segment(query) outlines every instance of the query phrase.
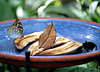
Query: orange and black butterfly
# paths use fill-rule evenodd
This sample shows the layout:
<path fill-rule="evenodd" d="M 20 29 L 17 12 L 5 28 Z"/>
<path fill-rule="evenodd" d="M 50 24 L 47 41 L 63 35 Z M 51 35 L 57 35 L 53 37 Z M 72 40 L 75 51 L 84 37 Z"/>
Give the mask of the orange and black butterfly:
<path fill-rule="evenodd" d="M 23 27 L 19 19 L 16 19 L 14 23 L 8 27 L 7 31 L 8 35 L 12 38 L 21 38 L 23 34 Z"/>

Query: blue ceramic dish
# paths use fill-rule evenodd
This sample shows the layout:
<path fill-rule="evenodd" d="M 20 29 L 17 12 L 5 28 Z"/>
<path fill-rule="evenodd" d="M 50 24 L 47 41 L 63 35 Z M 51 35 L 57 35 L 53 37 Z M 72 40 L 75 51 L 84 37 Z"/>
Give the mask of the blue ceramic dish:
<path fill-rule="evenodd" d="M 100 56 L 100 26 L 98 23 L 82 20 L 77 19 L 63 18 L 27 18 L 25 19 L 20 19 L 23 26 L 24 31 L 23 34 L 25 35 L 33 32 L 42 31 L 44 30 L 44 28 L 51 24 L 52 21 L 53 23 L 57 33 L 57 36 L 61 36 L 68 37 L 70 40 L 79 42 L 84 43 L 86 41 L 90 42 L 94 42 L 97 46 L 97 50 L 92 52 L 82 53 L 67 55 L 50 56 L 31 56 L 31 59 L 32 63 L 37 62 L 38 62 L 41 64 L 39 65 L 40 64 L 34 65 L 30 65 L 33 67 L 40 68 L 44 68 L 51 67 L 51 66 L 52 65 L 46 66 L 47 63 L 48 65 L 48 62 L 54 62 L 58 64 L 52 66 L 53 67 L 59 67 L 70 66 L 83 63 L 88 62 L 87 60 L 85 61 L 83 61 L 83 60 L 90 58 L 88 59 Z M 0 61 L 3 62 L 12 64 L 22 66 L 24 66 L 23 62 L 25 59 L 25 50 L 29 47 L 27 47 L 23 50 L 22 51 L 18 51 L 16 50 L 14 45 L 13 42 L 14 39 L 10 38 L 7 34 L 7 29 L 10 25 L 14 23 L 14 20 L 6 20 L 8 21 L 4 21 L 0 22 L 0 56 L 1 60 Z M 63 66 L 62 63 L 62 62 L 73 61 L 78 61 L 76 60 L 80 60 L 80 63 L 75 63 L 77 64 L 71 63 L 68 65 L 68 62 L 66 65 L 66 62 Z M 20 64 L 16 64 L 15 62 L 13 63 L 11 63 L 11 60 L 16 61 L 17 58 L 17 63 L 19 60 Z M 9 57 L 10 61 L 8 62 L 5 61 L 8 60 Z M 43 67 L 42 62 L 45 66 Z M 55 60 L 50 60 L 50 59 L 54 59 Z M 61 62 L 61 63 L 57 63 L 57 62 Z M 83 59 L 82 57 L 83 55 Z M 41 61 L 42 63 L 40 63 Z M 36 60 L 33 60 L 34 59 Z M 42 60 L 39 60 L 40 59 Z M 58 59 L 60 60 L 57 60 Z"/>

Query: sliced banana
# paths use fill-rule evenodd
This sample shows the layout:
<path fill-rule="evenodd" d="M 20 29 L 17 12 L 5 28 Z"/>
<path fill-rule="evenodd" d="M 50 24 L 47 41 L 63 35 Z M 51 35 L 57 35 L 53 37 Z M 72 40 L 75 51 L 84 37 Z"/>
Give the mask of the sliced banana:
<path fill-rule="evenodd" d="M 81 49 L 82 44 L 78 42 L 69 42 L 67 43 L 66 43 L 60 46 L 50 49 L 44 51 L 39 54 L 40 55 L 55 55 L 64 54 L 68 54 L 75 53 L 80 47 Z"/>
<path fill-rule="evenodd" d="M 18 38 L 14 40 L 14 43 L 17 49 L 22 50 L 25 46 L 31 42 L 33 42 L 39 39 L 39 37 L 42 33 L 42 31 L 38 32 L 36 32 L 29 34 L 25 35 L 21 38 L 20 39 Z"/>
<path fill-rule="evenodd" d="M 36 42 L 30 45 L 31 46 L 27 49 L 30 50 L 30 54 L 32 55 L 36 55 L 34 54 L 39 53 L 43 51 L 44 53 L 44 51 L 49 49 L 53 49 L 53 48 L 58 46 L 59 48 L 59 46 L 64 44 L 70 41 L 68 38 L 64 37 L 56 37 L 56 39 L 54 45 L 52 47 L 48 48 L 44 49 L 46 48 L 39 48 L 38 43 L 39 45 L 39 41 Z"/>

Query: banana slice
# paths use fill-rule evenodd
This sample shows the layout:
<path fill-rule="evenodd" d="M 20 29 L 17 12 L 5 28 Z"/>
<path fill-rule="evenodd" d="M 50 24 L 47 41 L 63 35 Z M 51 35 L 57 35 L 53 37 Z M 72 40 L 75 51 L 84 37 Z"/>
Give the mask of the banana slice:
<path fill-rule="evenodd" d="M 20 39 L 18 38 L 14 40 L 14 43 L 16 47 L 18 50 L 22 50 L 25 46 L 31 42 L 33 42 L 39 39 L 39 37 L 42 33 L 42 31 L 38 32 L 36 32 L 26 35 L 25 35 L 21 38 Z"/>
<path fill-rule="evenodd" d="M 82 45 L 82 44 L 78 42 L 68 42 L 60 46 L 50 49 L 44 51 L 39 54 L 40 55 L 54 55 L 65 54 L 69 54 L 74 53 L 83 46 Z"/>
<path fill-rule="evenodd" d="M 69 41 L 71 41 L 66 37 L 56 37 L 56 38 L 55 42 L 53 46 L 55 46 L 63 44 Z"/>
<path fill-rule="evenodd" d="M 37 41 L 33 43 L 33 45 L 32 43 L 28 49 L 30 51 L 30 55 L 36 55 L 34 54 L 39 53 L 43 51 L 45 49 L 43 48 L 39 48 L 39 44 L 38 46 L 39 42 L 40 41 Z"/>
<path fill-rule="evenodd" d="M 32 55 L 36 55 L 34 54 L 39 53 L 45 50 L 45 48 L 41 48 L 39 48 L 38 43 L 39 45 L 39 41 L 34 42 L 36 43 L 31 44 L 29 48 L 27 49 L 30 50 L 30 54 Z M 47 49 L 51 49 L 55 47 L 59 46 L 66 43 L 70 41 L 68 38 L 64 37 L 56 37 L 56 38 L 55 42 L 53 46 L 49 48 L 46 48 Z"/>

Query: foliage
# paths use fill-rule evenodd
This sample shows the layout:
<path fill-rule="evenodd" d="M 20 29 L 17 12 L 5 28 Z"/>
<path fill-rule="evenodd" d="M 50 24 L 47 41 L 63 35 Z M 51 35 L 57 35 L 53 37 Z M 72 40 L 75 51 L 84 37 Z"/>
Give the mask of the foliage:
<path fill-rule="evenodd" d="M 98 0 L 75 0 L 77 1 L 69 0 L 0 0 L 0 7 L 1 11 L 0 12 L 0 16 L 3 18 L 0 18 L 0 21 L 9 19 L 18 18 L 33 17 L 66 17 L 75 18 L 87 20 L 98 22 L 100 22 L 100 17 L 99 19 L 100 15 L 100 1 Z"/>
<path fill-rule="evenodd" d="M 8 19 L 11 19 L 15 18 L 13 11 L 11 10 L 11 6 L 6 2 L 4 0 L 0 0 L 0 21 Z"/>
<path fill-rule="evenodd" d="M 100 66 L 99 66 L 97 61 L 93 61 L 88 63 L 80 65 L 79 65 L 68 67 L 57 68 L 54 72 L 100 72 Z M 6 64 L 0 63 L 0 71 L 3 72 L 10 72 L 12 70 L 13 72 L 17 72 L 14 70 L 16 70 L 13 65 L 10 65 L 10 66 Z M 45 69 L 31 68 L 32 72 L 38 72 L 39 71 L 43 72 L 47 72 L 51 69 L 49 68 Z M 21 71 L 19 72 L 25 72 L 26 71 L 24 67 L 19 67 L 17 68 Z"/>

